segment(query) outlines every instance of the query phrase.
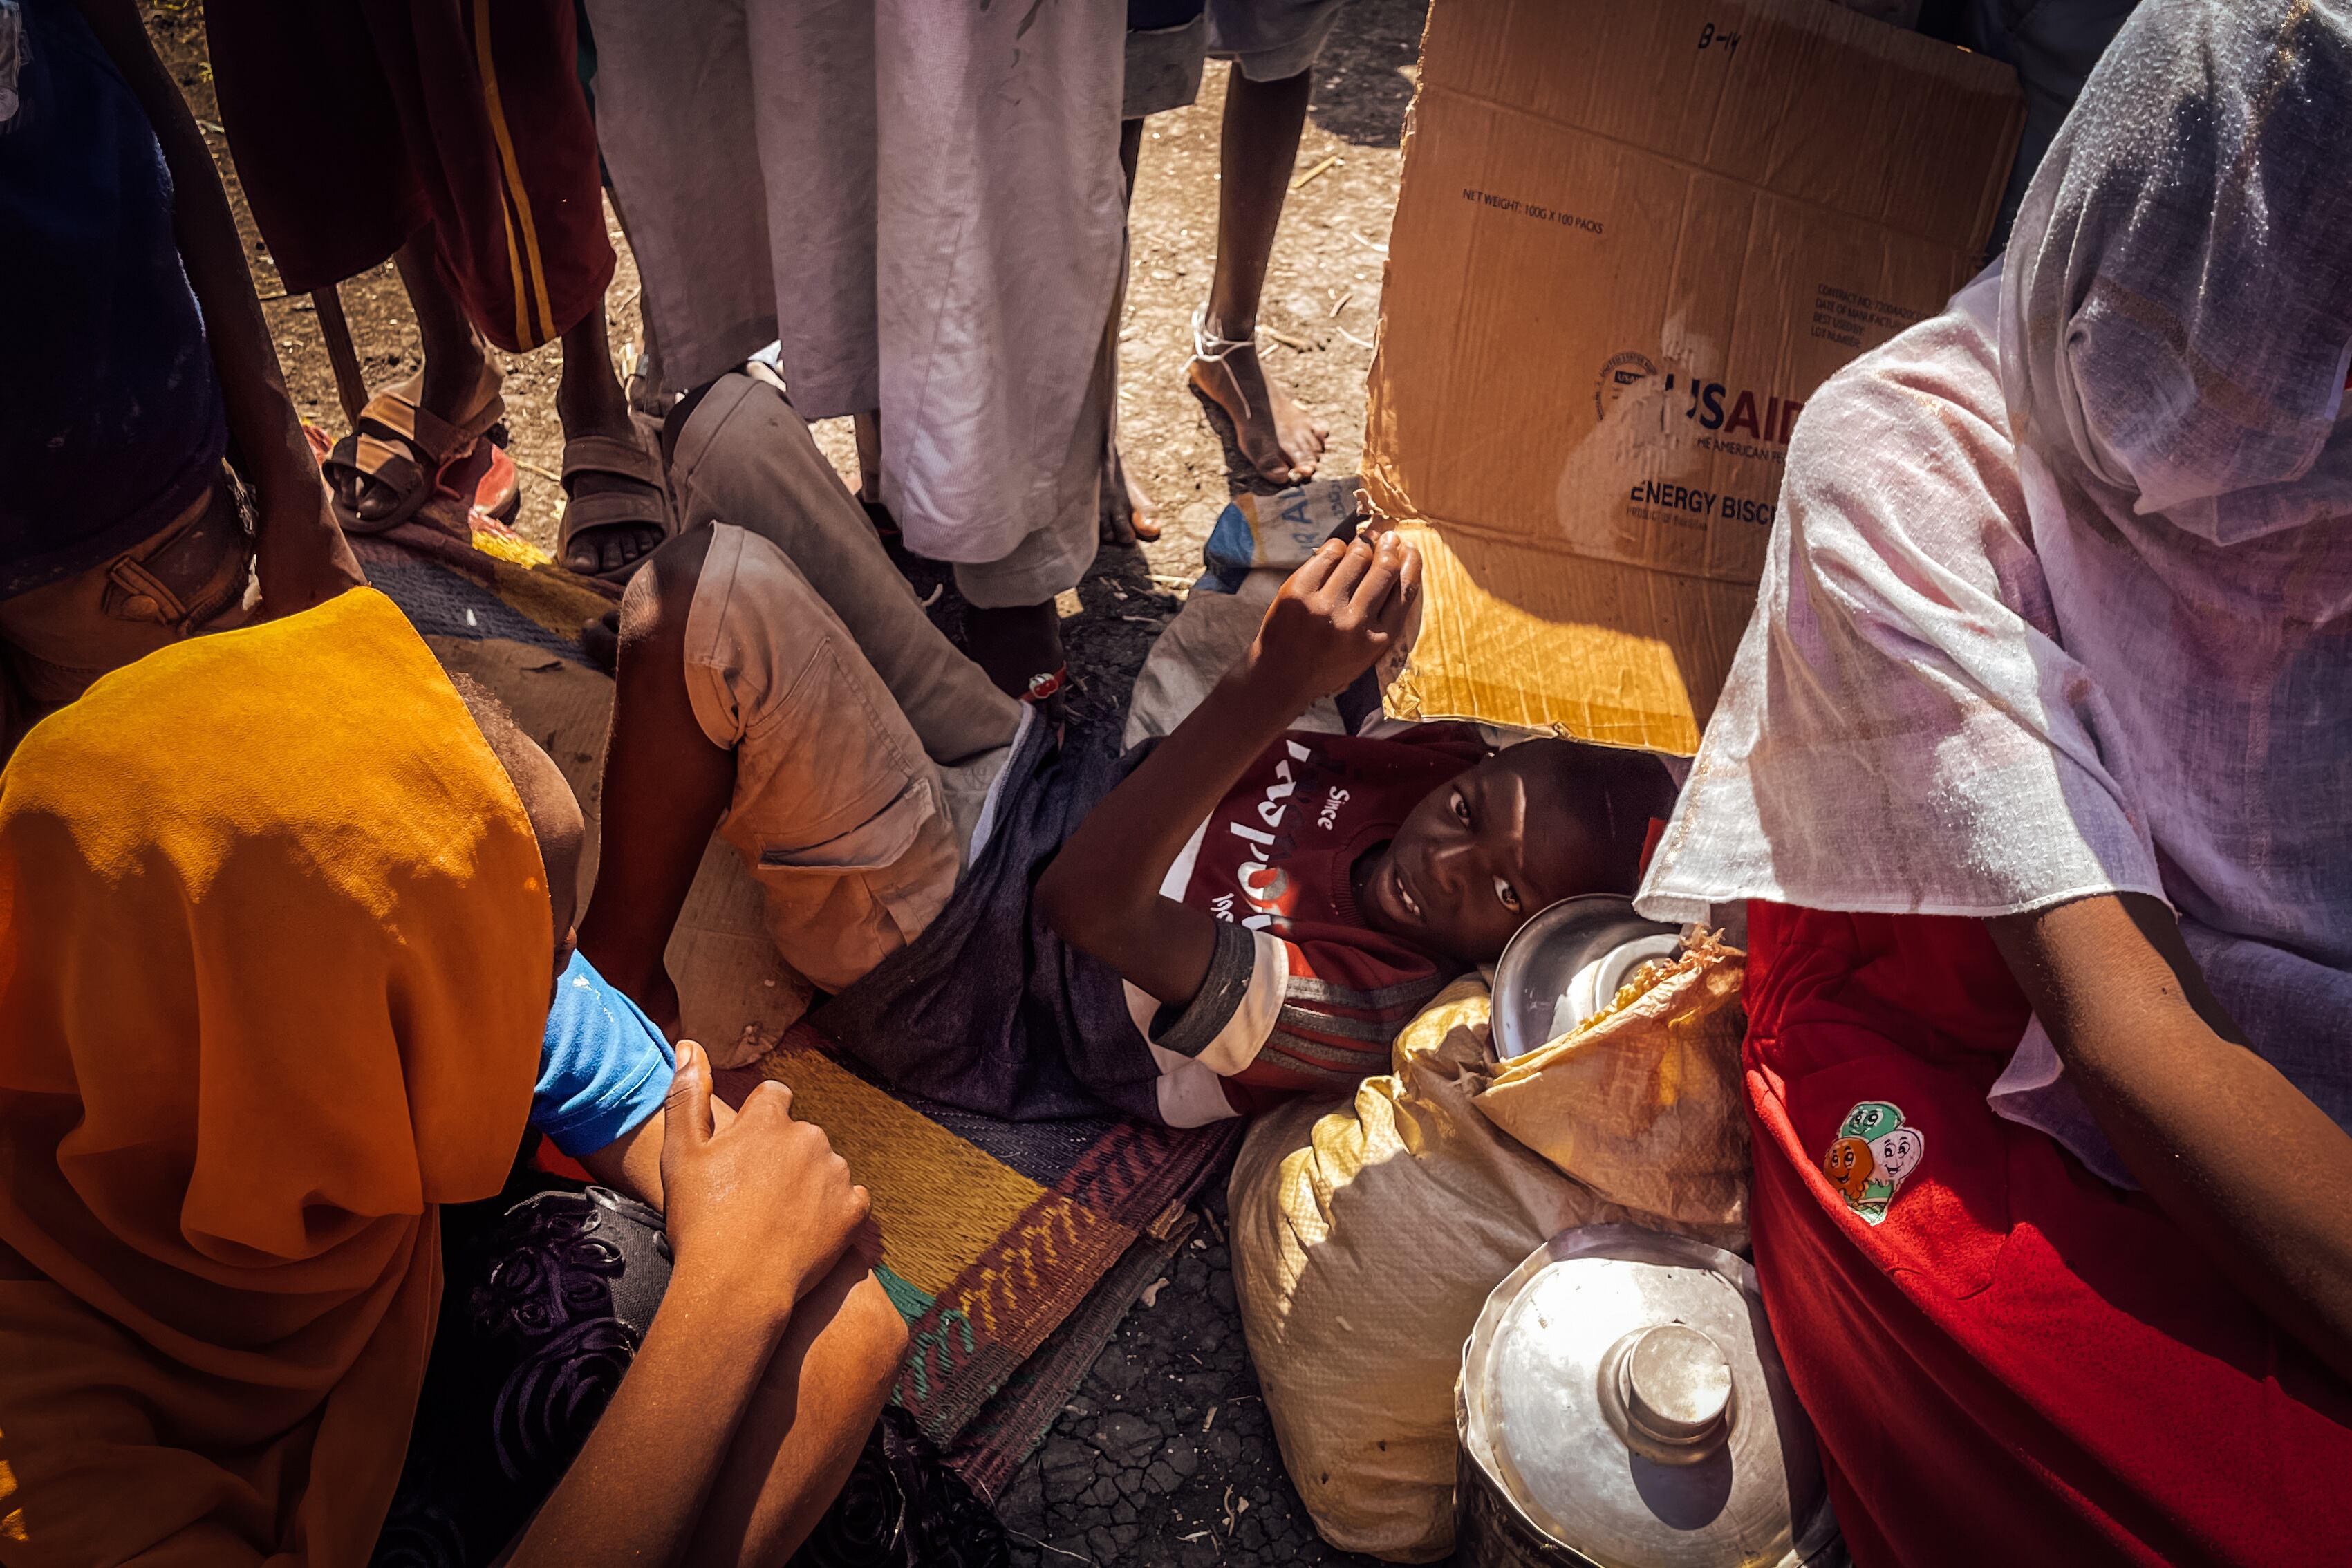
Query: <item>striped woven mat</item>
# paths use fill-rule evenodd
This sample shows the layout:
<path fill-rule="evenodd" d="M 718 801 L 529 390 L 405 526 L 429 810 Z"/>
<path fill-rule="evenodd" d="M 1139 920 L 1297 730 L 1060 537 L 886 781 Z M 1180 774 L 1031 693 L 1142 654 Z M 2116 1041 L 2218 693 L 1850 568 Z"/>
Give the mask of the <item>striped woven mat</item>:
<path fill-rule="evenodd" d="M 754 1064 L 720 1074 L 722 1094 L 738 1102 L 763 1075 L 791 1084 L 796 1114 L 820 1124 L 870 1192 L 886 1246 L 879 1277 L 908 1322 L 912 1348 L 895 1396 L 981 1495 L 992 1497 L 1043 1435 L 1137 1296 L 1191 1228 L 1187 1200 L 1231 1158 L 1241 1123 L 1180 1132 L 1124 1119 L 1012 1124 L 954 1110 L 893 1091 L 833 1054 L 813 1027 L 791 1021 L 757 1026 L 769 1047 Z M 365 572 L 454 664 L 452 642 L 478 642 L 464 667 L 499 694 L 572 778 L 594 822 L 610 683 L 583 666 L 577 628 L 614 604 L 611 591 L 562 571 L 541 551 L 503 530 L 478 528 L 465 540 L 447 521 L 426 515 L 387 534 L 353 541 Z M 768 998 L 789 994 L 794 1015 L 806 993 L 779 963 L 780 984 L 761 983 Z M 732 873 L 731 851 L 706 861 L 706 873 Z"/>

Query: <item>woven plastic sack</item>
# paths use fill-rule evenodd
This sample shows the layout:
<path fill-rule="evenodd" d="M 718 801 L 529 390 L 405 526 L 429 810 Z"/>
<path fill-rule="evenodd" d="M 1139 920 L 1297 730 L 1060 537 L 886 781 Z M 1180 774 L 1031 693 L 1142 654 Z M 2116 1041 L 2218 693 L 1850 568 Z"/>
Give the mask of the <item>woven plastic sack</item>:
<path fill-rule="evenodd" d="M 1285 1461 L 1320 1533 L 1334 1545 L 1402 1562 L 1434 1561 L 1451 1549 L 1456 1447 L 1451 1395 L 1463 1342 L 1492 1286 L 1557 1231 L 1622 1216 L 1493 1127 L 1472 1107 L 1488 1068 L 1486 987 L 1473 975 L 1444 992 L 1397 1039 L 1391 1074 L 1365 1080 L 1351 1101 L 1335 1113 L 1328 1102 L 1295 1103 L 1261 1115 L 1248 1133 L 1230 1182 L 1234 1270 L 1248 1342 Z"/>
<path fill-rule="evenodd" d="M 1701 932 L 1675 963 L 1651 968 L 1622 989 L 1611 1005 L 1566 1036 L 1497 1069 L 1474 1103 L 1488 1121 L 1601 1196 L 1728 1248 L 1744 1246 L 1749 1158 L 1738 1052 L 1747 1022 L 1740 1003 L 1745 955 Z"/>
<path fill-rule="evenodd" d="M 1366 1080 L 1347 1105 L 1294 1104 L 1260 1116 L 1248 1133 L 1230 1182 L 1234 1268 L 1245 1331 L 1284 1460 L 1320 1533 L 1334 1545 L 1400 1562 L 1433 1562 L 1452 1550 L 1456 1442 L 1452 1398 L 1463 1345 L 1491 1289 L 1551 1236 L 1586 1224 L 1634 1223 L 1738 1247 L 1745 1241 L 1745 1124 L 1738 1094 L 1741 953 L 1704 941 L 1695 954 L 1624 988 L 1610 1010 L 1555 1044 L 1503 1068 L 1491 1057 L 1487 988 L 1474 975 L 1447 989 L 1398 1037 L 1390 1074 Z M 1556 1154 L 1587 1179 L 1571 1176 L 1546 1154 Z M 1493 1104 L 1517 1135 L 1489 1119 Z"/>

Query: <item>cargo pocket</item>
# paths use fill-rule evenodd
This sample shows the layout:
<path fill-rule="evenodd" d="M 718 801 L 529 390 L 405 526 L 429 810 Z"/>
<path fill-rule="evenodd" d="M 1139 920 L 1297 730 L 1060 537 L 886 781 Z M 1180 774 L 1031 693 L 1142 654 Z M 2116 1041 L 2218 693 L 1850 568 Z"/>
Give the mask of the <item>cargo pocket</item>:
<path fill-rule="evenodd" d="M 952 893 L 961 858 L 936 781 L 918 776 L 880 811 L 845 832 L 807 845 L 763 841 L 754 870 L 768 904 L 772 934 L 787 962 L 826 990 L 839 991 L 921 934 Z"/>

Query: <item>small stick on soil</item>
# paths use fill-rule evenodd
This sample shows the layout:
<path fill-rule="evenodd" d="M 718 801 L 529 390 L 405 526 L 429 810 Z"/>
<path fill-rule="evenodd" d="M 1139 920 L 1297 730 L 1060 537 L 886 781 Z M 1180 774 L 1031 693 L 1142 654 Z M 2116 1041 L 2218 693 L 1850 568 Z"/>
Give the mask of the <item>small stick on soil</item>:
<path fill-rule="evenodd" d="M 1352 300 L 1354 291 L 1350 289 L 1341 295 L 1329 310 L 1327 319 L 1336 319 Z"/>
<path fill-rule="evenodd" d="M 1005 1533 L 1039 1549 L 1077 1561 L 1092 1563 L 1095 1560 L 1081 1553 L 1073 1552 L 1007 1526 L 1002 1526 Z"/>
<path fill-rule="evenodd" d="M 1339 163 L 1339 154 L 1334 153 L 1327 156 L 1310 168 L 1294 178 L 1287 188 L 1293 193 L 1299 191 Z"/>
<path fill-rule="evenodd" d="M 1268 327 L 1260 326 L 1259 331 L 1262 334 L 1299 353 L 1312 352 L 1314 345 Z"/>

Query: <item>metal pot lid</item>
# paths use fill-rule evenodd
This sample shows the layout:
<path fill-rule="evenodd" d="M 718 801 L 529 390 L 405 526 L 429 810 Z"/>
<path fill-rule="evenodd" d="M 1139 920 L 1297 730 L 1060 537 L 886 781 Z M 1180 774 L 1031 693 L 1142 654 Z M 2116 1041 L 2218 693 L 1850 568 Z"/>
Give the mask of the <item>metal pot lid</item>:
<path fill-rule="evenodd" d="M 1529 1258 L 1492 1293 L 1466 1347 L 1462 1385 L 1463 1436 L 1472 1458 L 1538 1530 L 1604 1568 L 1726 1568 L 1802 1563 L 1834 1537 L 1811 1434 L 1772 1346 L 1751 1268 L 1734 1255 L 1698 1242 L 1622 1225 L 1567 1232 Z"/>
<path fill-rule="evenodd" d="M 1495 1045 L 1498 1057 L 1506 1060 L 1536 1049 L 1568 1032 L 1606 1005 L 1637 964 L 1656 958 L 1673 959 L 1680 951 L 1679 929 L 1640 917 L 1629 899 L 1611 893 L 1565 899 L 1540 910 L 1512 937 L 1497 963 L 1493 989 Z"/>

